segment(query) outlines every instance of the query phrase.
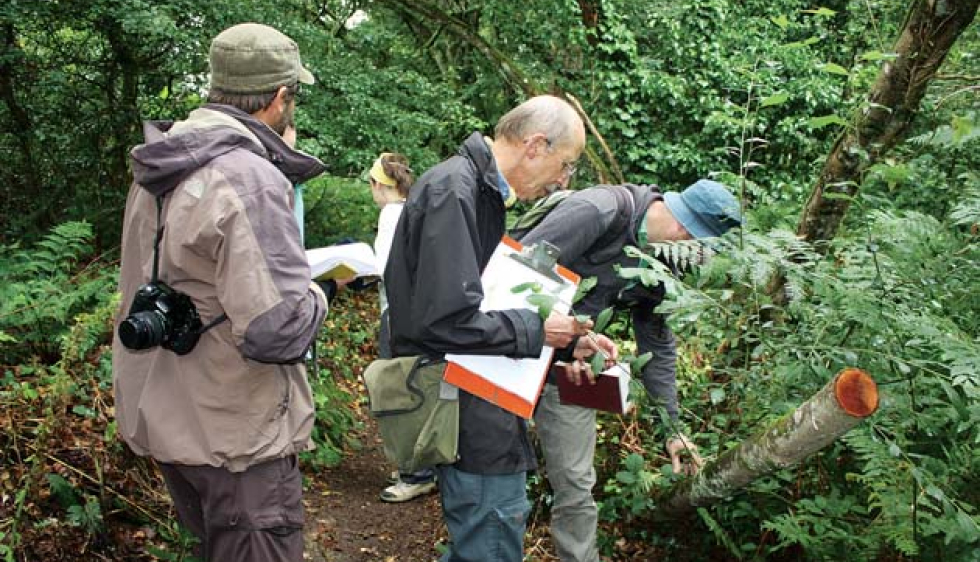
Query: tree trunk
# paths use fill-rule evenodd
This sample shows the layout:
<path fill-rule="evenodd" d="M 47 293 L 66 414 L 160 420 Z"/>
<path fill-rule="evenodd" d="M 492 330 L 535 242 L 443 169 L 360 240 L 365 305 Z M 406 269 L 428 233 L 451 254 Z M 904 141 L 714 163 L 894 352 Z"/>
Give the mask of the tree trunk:
<path fill-rule="evenodd" d="M 916 0 L 913 4 L 901 34 L 893 49 L 897 56 L 895 60 L 885 63 L 868 97 L 868 102 L 860 111 L 853 124 L 835 143 L 806 205 L 798 229 L 798 235 L 810 242 L 830 241 L 834 238 L 852 199 L 856 195 L 863 173 L 905 137 L 915 116 L 926 89 L 956 40 L 975 18 L 980 0 Z"/>
<path fill-rule="evenodd" d="M 598 45 L 598 37 L 599 27 L 603 18 L 601 0 L 578 0 L 578 4 L 581 12 L 581 20 L 583 27 L 586 31 L 585 37 L 590 46 L 595 47 Z"/>
<path fill-rule="evenodd" d="M 863 371 L 855 368 L 846 368 L 820 391 L 790 414 L 777 421 L 761 432 L 747 439 L 714 461 L 709 463 L 694 477 L 680 482 L 665 493 L 666 499 L 658 503 L 663 513 L 669 515 L 684 512 L 728 497 L 754 480 L 775 470 L 790 466 L 830 444 L 875 411 L 878 406 L 877 388 L 872 378 Z"/>
<path fill-rule="evenodd" d="M 19 180 L 20 186 L 6 186 L 8 203 L 14 194 L 37 193 L 40 187 L 37 178 L 37 171 L 31 141 L 32 125 L 28 112 L 17 100 L 16 84 L 18 79 L 15 69 L 24 65 L 25 58 L 18 44 L 14 25 L 7 23 L 0 28 L 3 39 L 3 43 L 0 60 L 0 97 L 6 105 L 11 117 L 12 124 L 9 133 L 16 138 L 21 154 L 22 161 L 19 167 L 21 173 L 12 176 Z M 5 162 L 10 166 L 14 166 L 14 162 Z"/>

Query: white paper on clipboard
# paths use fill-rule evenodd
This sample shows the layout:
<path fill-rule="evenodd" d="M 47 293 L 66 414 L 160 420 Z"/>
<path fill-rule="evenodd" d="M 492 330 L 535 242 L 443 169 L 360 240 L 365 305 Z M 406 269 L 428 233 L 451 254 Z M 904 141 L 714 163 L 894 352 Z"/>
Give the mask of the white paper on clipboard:
<path fill-rule="evenodd" d="M 545 345 L 537 358 L 514 359 L 504 356 L 457 354 L 446 354 L 448 364 L 444 378 L 448 382 L 489 401 L 521 417 L 530 418 L 545 381 L 554 349 Z M 557 295 L 558 299 L 553 309 L 559 312 L 568 313 L 580 279 L 576 274 L 560 266 L 553 270 L 562 281 L 553 280 L 554 274 L 546 275 L 512 258 L 512 254 L 521 252 L 522 245 L 505 236 L 488 263 L 481 278 L 484 294 L 481 311 L 523 308 L 537 310 L 526 300 L 533 292 L 514 293 L 513 289 L 523 283 L 539 282 L 544 294 Z"/>

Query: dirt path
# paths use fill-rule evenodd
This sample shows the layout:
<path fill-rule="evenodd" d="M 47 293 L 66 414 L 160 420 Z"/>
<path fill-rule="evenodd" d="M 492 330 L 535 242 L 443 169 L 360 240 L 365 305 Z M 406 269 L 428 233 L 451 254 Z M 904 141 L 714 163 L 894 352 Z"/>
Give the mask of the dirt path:
<path fill-rule="evenodd" d="M 380 501 L 379 495 L 392 468 L 384 457 L 374 423 L 369 416 L 363 416 L 365 423 L 363 433 L 359 437 L 364 446 L 351 454 L 337 467 L 306 473 L 308 483 L 304 495 L 306 506 L 306 559 L 315 562 L 429 562 L 437 559 L 436 545 L 446 537 L 437 493 L 400 504 L 390 504 Z"/>

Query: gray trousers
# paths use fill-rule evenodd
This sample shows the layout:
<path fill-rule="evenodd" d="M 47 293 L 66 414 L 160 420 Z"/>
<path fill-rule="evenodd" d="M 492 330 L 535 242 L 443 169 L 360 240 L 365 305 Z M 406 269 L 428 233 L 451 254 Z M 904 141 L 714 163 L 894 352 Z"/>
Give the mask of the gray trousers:
<path fill-rule="evenodd" d="M 295 455 L 249 467 L 245 472 L 233 473 L 223 468 L 158 463 L 175 506 L 180 523 L 200 541 L 194 550 L 194 556 L 206 562 L 303 562 L 303 532 L 302 478 Z"/>
<path fill-rule="evenodd" d="M 551 512 L 551 533 L 558 557 L 563 562 L 599 562 L 596 543 L 597 509 L 592 494 L 592 489 L 596 482 L 594 459 L 596 439 L 596 410 L 561 404 L 557 386 L 546 383 L 534 414 L 535 428 L 543 449 L 546 476 L 554 494 L 554 500 Z"/>

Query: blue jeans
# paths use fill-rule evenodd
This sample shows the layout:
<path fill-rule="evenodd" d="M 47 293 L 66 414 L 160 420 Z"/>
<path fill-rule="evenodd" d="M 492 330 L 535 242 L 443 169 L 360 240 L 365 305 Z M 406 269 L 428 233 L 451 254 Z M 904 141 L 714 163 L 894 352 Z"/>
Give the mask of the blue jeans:
<path fill-rule="evenodd" d="M 439 489 L 444 517 L 451 540 L 448 551 L 441 557 L 441 562 L 521 562 L 523 558 L 523 541 L 526 523 L 530 508 L 526 493 L 526 473 L 498 475 L 485 475 L 462 472 L 447 464 L 437 467 Z"/>

